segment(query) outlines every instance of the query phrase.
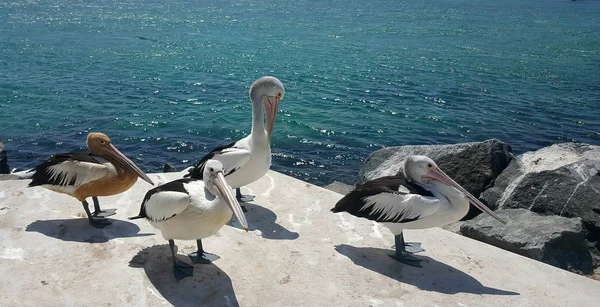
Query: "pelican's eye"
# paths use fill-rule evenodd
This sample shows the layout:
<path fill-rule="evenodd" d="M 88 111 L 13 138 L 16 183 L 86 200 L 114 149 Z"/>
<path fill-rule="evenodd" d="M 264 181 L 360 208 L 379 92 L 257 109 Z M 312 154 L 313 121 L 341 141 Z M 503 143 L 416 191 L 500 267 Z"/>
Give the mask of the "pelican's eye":
<path fill-rule="evenodd" d="M 213 168 L 209 168 L 209 170 L 212 174 L 214 171 L 214 169 Z"/>
<path fill-rule="evenodd" d="M 430 170 L 432 170 L 434 167 L 432 163 L 427 163 L 426 168 Z"/>
<path fill-rule="evenodd" d="M 103 146 L 106 142 L 104 140 L 100 140 L 100 144 L 103 144 Z"/>
<path fill-rule="evenodd" d="M 281 98 L 282 97 L 282 93 L 280 92 L 279 93 L 278 91 L 277 98 Z"/>

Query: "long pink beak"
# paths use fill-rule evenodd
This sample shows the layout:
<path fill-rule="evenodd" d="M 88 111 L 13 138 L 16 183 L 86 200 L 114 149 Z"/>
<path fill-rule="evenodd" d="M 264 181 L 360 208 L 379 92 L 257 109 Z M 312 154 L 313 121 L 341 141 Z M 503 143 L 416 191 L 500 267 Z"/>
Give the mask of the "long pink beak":
<path fill-rule="evenodd" d="M 115 147 L 111 144 L 108 144 L 108 148 L 106 149 L 106 153 L 122 164 L 122 166 L 139 176 L 139 177 L 152 185 L 155 185 L 150 178 L 132 161 L 123 154 Z"/>
<path fill-rule="evenodd" d="M 422 180 L 427 180 L 434 179 L 439 181 L 447 185 L 454 187 L 460 191 L 468 198 L 469 202 L 482 211 L 490 215 L 505 225 L 507 223 L 486 206 L 477 199 L 445 173 L 439 168 L 435 168 L 422 177 Z"/>
<path fill-rule="evenodd" d="M 265 108 L 266 118 L 266 129 L 269 139 L 271 136 L 274 125 L 280 102 L 280 98 L 265 95 L 262 97 L 262 101 Z"/>
<path fill-rule="evenodd" d="M 230 187 L 227 183 L 222 171 L 218 171 L 212 179 L 214 180 L 214 184 L 216 187 L 220 195 L 230 208 L 243 228 L 248 232 L 248 224 L 242 209 L 239 203 L 233 195 Z"/>

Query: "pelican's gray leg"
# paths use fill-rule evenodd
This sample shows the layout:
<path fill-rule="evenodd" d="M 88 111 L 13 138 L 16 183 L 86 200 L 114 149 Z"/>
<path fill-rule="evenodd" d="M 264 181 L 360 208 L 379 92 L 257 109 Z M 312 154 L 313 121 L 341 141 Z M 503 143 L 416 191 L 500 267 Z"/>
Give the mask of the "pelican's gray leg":
<path fill-rule="evenodd" d="M 178 260 L 176 256 L 174 240 L 168 240 L 172 255 L 173 267 L 173 271 L 174 275 L 177 280 L 178 281 L 189 276 L 193 276 L 193 266 L 179 260 Z"/>
<path fill-rule="evenodd" d="M 82 203 L 82 204 L 87 215 L 89 221 L 92 226 L 101 229 L 112 223 L 105 218 L 100 216 L 100 217 L 93 216 L 90 211 L 88 202 L 85 199 Z"/>
<path fill-rule="evenodd" d="M 391 247 L 395 249 L 398 243 L 398 240 L 402 242 L 404 247 L 404 251 L 411 254 L 414 254 L 425 251 L 422 247 L 421 249 L 421 243 L 417 242 L 405 242 L 403 237 L 403 233 L 402 233 L 397 236 L 396 235 L 395 244 L 397 244 Z"/>
<path fill-rule="evenodd" d="M 253 195 L 242 195 L 241 192 L 240 188 L 237 188 L 236 191 L 236 198 L 240 203 L 244 203 L 253 201 L 255 198 L 255 196 Z M 246 207 L 243 205 L 241 205 L 242 211 L 244 212 L 248 212 Z"/>
<path fill-rule="evenodd" d="M 395 254 L 389 256 L 397 260 L 402 263 L 412 266 L 417 267 L 422 267 L 419 263 L 423 260 L 413 256 L 412 257 L 411 253 L 407 252 L 402 232 L 401 234 L 395 236 Z"/>
<path fill-rule="evenodd" d="M 209 264 L 216 260 L 220 258 L 218 255 L 213 254 L 205 252 L 203 249 L 202 243 L 200 239 L 198 239 L 197 242 L 198 249 L 197 252 L 190 253 L 189 255 L 190 259 L 196 263 L 207 264 Z"/>
<path fill-rule="evenodd" d="M 94 216 L 103 217 L 107 217 L 115 214 L 116 210 L 117 209 L 109 209 L 101 210 L 100 207 L 98 198 L 95 196 L 92 197 L 94 203 L 94 207 L 95 211 L 91 214 Z"/>

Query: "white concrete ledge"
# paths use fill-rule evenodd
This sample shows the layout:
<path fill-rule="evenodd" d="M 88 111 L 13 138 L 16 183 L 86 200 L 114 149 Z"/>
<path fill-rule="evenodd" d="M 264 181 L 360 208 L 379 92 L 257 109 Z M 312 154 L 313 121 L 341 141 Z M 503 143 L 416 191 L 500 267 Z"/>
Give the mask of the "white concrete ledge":
<path fill-rule="evenodd" d="M 274 172 L 243 190 L 257 195 L 255 205 L 249 205 L 247 216 L 251 231 L 247 233 L 235 227 L 225 226 L 216 236 L 204 240 L 205 249 L 222 257 L 211 265 L 195 265 L 195 276 L 177 283 L 172 275 L 169 249 L 165 240 L 144 220 L 128 221 L 125 217 L 136 215 L 149 185 L 141 180 L 127 193 L 100 199 L 103 208 L 118 208 L 113 224 L 101 230 L 90 227 L 77 200 L 40 188 L 26 188 L 27 180 L 0 182 L 0 294 L 2 306 L 109 306 L 158 306 L 162 305 L 233 306 L 369 306 L 596 306 L 600 300 L 600 283 L 596 281 L 439 229 L 406 232 L 407 241 L 421 241 L 425 247 L 423 269 L 405 266 L 388 257 L 394 238 L 385 227 L 345 214 L 334 214 L 328 211 L 342 195 Z M 195 250 L 194 241 L 176 241 L 182 260 L 189 261 L 184 255 Z M 152 179 L 165 182 L 181 174 L 151 174 Z"/>

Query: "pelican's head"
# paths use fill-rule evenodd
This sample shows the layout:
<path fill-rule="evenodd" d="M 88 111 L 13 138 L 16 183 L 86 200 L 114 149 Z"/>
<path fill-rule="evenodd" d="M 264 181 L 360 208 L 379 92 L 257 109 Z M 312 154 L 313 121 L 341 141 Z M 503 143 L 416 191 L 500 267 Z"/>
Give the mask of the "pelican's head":
<path fill-rule="evenodd" d="M 134 173 L 147 182 L 154 185 L 151 179 L 132 161 L 123 154 L 114 146 L 112 144 L 108 136 L 98 132 L 88 133 L 87 141 L 87 145 L 89 149 L 93 154 L 104 158 L 113 163 L 113 162 L 117 163 L 124 168 Z"/>
<path fill-rule="evenodd" d="M 227 204 L 235 215 L 238 221 L 247 232 L 248 230 L 248 225 L 240 205 L 232 193 L 231 188 L 227 183 L 223 173 L 223 166 L 221 162 L 217 160 L 208 160 L 205 164 L 203 176 L 206 187 L 210 193 L 218 197 Z"/>
<path fill-rule="evenodd" d="M 462 193 L 468 200 L 473 205 L 483 212 L 487 213 L 505 225 L 507 223 L 503 220 L 460 185 L 438 167 L 436 163 L 431 159 L 425 156 L 419 156 L 415 155 L 407 158 L 404 165 L 404 173 L 407 178 L 427 187 L 431 188 L 435 188 L 435 185 L 442 184 L 456 189 Z"/>
<path fill-rule="evenodd" d="M 262 104 L 264 107 L 266 115 L 266 130 L 270 139 L 272 132 L 280 101 L 283 97 L 285 93 L 285 90 L 283 85 L 276 77 L 266 76 L 258 79 L 251 85 L 249 93 L 253 104 L 258 105 Z"/>

